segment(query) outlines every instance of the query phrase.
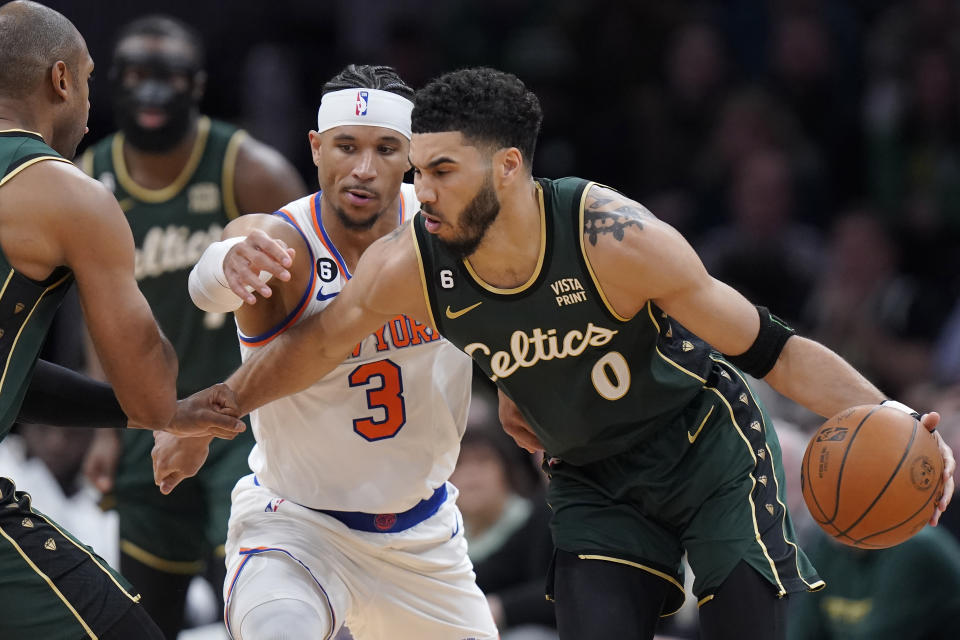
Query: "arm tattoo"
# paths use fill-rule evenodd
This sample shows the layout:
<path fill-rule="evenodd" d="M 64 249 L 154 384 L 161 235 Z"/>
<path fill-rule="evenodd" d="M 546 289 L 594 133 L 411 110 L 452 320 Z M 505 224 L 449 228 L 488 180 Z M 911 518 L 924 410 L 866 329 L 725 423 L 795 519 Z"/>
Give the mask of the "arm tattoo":
<path fill-rule="evenodd" d="M 401 233 L 407 229 L 407 225 L 403 224 L 395 228 L 384 236 L 383 235 L 384 242 L 391 242 L 395 240 Z"/>
<path fill-rule="evenodd" d="M 612 210 L 602 210 L 608 205 L 617 203 L 614 199 L 600 196 L 590 198 L 584 212 L 584 230 L 591 244 L 596 246 L 600 234 L 610 233 L 618 241 L 622 241 L 627 227 L 634 226 L 640 230 L 644 228 L 643 220 L 652 216 L 645 208 L 640 205 L 628 201 Z"/>

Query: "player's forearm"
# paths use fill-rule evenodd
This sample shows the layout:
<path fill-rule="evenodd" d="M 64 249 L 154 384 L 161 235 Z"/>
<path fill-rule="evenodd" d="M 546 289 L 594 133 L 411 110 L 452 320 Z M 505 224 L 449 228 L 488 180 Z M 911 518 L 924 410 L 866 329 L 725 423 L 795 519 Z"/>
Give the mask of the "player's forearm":
<path fill-rule="evenodd" d="M 235 392 L 241 416 L 270 402 L 305 389 L 334 369 L 343 359 L 343 354 L 327 355 L 320 345 L 323 341 L 309 333 L 309 327 L 318 316 L 314 316 L 305 323 L 296 326 L 279 335 L 242 364 L 225 383 Z"/>
<path fill-rule="evenodd" d="M 837 354 L 819 343 L 799 336 L 793 336 L 786 343 L 774 367 L 764 379 L 775 389 L 788 398 L 825 417 L 830 417 L 851 406 L 883 402 L 886 396 Z"/>
<path fill-rule="evenodd" d="M 173 347 L 162 333 L 154 326 L 151 331 L 153 335 L 142 342 L 140 348 L 134 348 L 127 352 L 125 365 L 121 371 L 111 367 L 107 372 L 121 406 L 129 419 L 130 426 L 154 429 L 163 429 L 168 425 L 176 410 L 176 398 L 177 357 Z"/>

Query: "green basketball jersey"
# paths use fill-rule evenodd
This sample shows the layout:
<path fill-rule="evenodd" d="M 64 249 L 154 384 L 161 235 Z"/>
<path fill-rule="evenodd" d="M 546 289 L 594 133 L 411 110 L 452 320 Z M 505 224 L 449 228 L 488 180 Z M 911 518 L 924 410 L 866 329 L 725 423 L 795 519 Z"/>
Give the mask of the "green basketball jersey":
<path fill-rule="evenodd" d="M 235 324 L 227 314 L 207 313 L 196 308 L 190 299 L 187 287 L 189 272 L 210 243 L 219 240 L 224 226 L 239 214 L 234 197 L 234 174 L 237 151 L 245 133 L 230 125 L 201 117 L 196 142 L 186 166 L 174 182 L 162 189 L 147 189 L 135 183 L 128 172 L 123 156 L 123 133 L 116 133 L 99 142 L 85 153 L 82 160 L 83 170 L 113 191 L 130 224 L 136 247 L 136 279 L 162 330 L 174 346 L 179 360 L 178 395 L 183 397 L 226 378 L 240 363 Z"/>
<path fill-rule="evenodd" d="M 576 177 L 556 180 L 537 179 L 542 218 L 541 257 L 530 281 L 514 289 L 497 289 L 479 279 L 468 262 L 453 255 L 423 226 L 422 215 L 413 221 L 430 311 L 440 333 L 474 358 L 482 370 L 516 403 L 550 454 L 576 464 L 585 464 L 630 448 L 669 425 L 701 390 L 710 365 L 710 348 L 649 302 L 632 320 L 619 317 L 608 305 L 585 258 L 583 242 L 583 200 L 590 183 Z"/>
<path fill-rule="evenodd" d="M 0 361 L 3 367 L 0 377 L 0 441 L 8 433 L 17 416 L 42 345 L 55 314 L 73 281 L 72 272 L 65 267 L 57 267 L 45 281 L 35 281 L 16 271 L 0 249 Z M 38 162 L 51 160 L 69 162 L 44 143 L 40 134 L 18 130 L 0 131 L 0 189 L 21 171 Z M 30 215 L 30 211 L 22 211 L 20 215 Z"/>

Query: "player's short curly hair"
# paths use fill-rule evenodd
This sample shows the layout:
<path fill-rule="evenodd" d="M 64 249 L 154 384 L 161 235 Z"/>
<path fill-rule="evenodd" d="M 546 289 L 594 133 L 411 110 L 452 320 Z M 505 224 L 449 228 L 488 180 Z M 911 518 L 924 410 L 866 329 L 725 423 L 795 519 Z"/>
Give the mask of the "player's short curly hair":
<path fill-rule="evenodd" d="M 538 99 L 515 75 L 489 68 L 470 68 L 447 73 L 433 80 L 417 92 L 412 117 L 412 133 L 428 133 L 458 131 L 473 144 L 492 145 L 498 148 L 515 147 L 520 150 L 528 166 L 531 166 L 542 119 L 542 111 Z"/>
<path fill-rule="evenodd" d="M 350 64 L 323 86 L 322 95 L 335 91 L 359 88 L 376 89 L 394 93 L 412 101 L 415 94 L 414 90 L 404 82 L 394 68 L 383 65 L 360 65 Z"/>

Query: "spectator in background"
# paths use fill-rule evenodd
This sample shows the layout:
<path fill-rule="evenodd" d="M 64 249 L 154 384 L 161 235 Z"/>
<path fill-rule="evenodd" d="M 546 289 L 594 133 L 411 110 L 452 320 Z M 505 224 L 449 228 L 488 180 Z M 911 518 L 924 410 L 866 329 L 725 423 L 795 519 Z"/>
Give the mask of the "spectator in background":
<path fill-rule="evenodd" d="M 686 234 L 692 233 L 696 210 L 690 191 L 694 181 L 690 168 L 691 160 L 709 134 L 727 89 L 728 62 L 722 40 L 712 24 L 702 20 L 692 20 L 681 25 L 672 36 L 664 57 L 662 76 L 642 87 L 638 92 L 637 102 L 638 124 L 636 183 L 641 193 L 650 194 L 644 199 L 660 217 Z"/>
<path fill-rule="evenodd" d="M 551 562 L 553 547 L 549 529 L 550 514 L 543 497 L 544 483 L 540 478 L 531 486 L 530 478 L 536 471 L 528 454 L 516 447 L 497 424 L 477 423 L 468 428 L 461 442 L 460 456 L 450 481 L 461 491 L 457 503 L 463 516 L 464 534 L 468 542 L 468 553 L 474 565 L 478 585 L 486 594 L 503 640 L 535 640 L 556 638 L 553 604 L 544 598 L 544 577 Z M 524 495 L 524 484 L 535 492 L 531 498 Z"/>
<path fill-rule="evenodd" d="M 794 116 L 767 93 L 755 87 L 747 87 L 731 92 L 722 105 L 704 145 L 690 161 L 693 166 L 694 190 L 697 198 L 698 222 L 701 227 L 709 227 L 724 222 L 732 216 L 726 196 L 737 169 L 752 155 L 761 152 L 775 150 L 785 153 L 789 160 L 796 189 L 793 194 L 797 201 L 796 210 L 806 218 L 816 205 L 817 195 L 823 191 L 818 150 L 804 138 Z"/>
<path fill-rule="evenodd" d="M 773 19 L 766 84 L 771 92 L 781 100 L 794 116 L 804 136 L 817 146 L 824 165 L 823 182 L 824 192 L 814 207 L 804 213 L 811 222 L 825 223 L 829 207 L 837 197 L 847 197 L 859 189 L 861 181 L 858 149 L 861 141 L 856 98 L 859 88 L 856 60 L 857 47 L 850 28 L 850 18 L 840 6 L 828 9 L 821 3 L 796 3 L 780 11 Z"/>
<path fill-rule="evenodd" d="M 942 528 L 925 527 L 918 534 L 899 545 L 886 549 L 868 551 L 842 545 L 819 531 L 820 543 L 809 546 L 810 555 L 828 586 L 818 592 L 799 594 L 791 608 L 788 640 L 951 640 L 957 637 L 960 614 L 960 544 Z"/>
<path fill-rule="evenodd" d="M 98 506 L 96 492 L 84 483 L 81 473 L 83 457 L 93 436 L 93 429 L 75 428 L 67 429 L 45 425 L 21 424 L 0 445 L 0 468 L 3 474 L 14 477 L 25 486 L 30 487 L 29 493 L 35 502 L 43 506 L 43 512 L 93 548 L 112 566 L 118 561 L 117 538 L 117 518 L 115 514 L 103 512 Z"/>
<path fill-rule="evenodd" d="M 876 381 L 886 393 L 896 396 L 912 384 L 928 375 L 931 364 L 932 344 L 949 303 L 937 292 L 924 290 L 926 285 L 900 272 L 897 247 L 872 209 L 855 209 L 840 215 L 831 233 L 826 262 L 804 313 L 804 323 L 810 336 L 830 345 L 855 366 Z"/>
<path fill-rule="evenodd" d="M 867 120 L 868 136 L 866 155 L 871 195 L 890 219 L 898 220 L 902 226 L 926 236 L 935 237 L 942 228 L 960 232 L 960 127 L 957 116 L 960 105 L 960 78 L 956 71 L 956 54 L 952 49 L 937 43 L 924 44 L 906 54 L 909 64 L 902 71 L 898 93 L 888 99 L 896 102 L 893 108 L 882 109 L 876 103 L 868 104 L 872 117 Z M 883 100 L 882 95 L 870 94 L 874 101 Z"/>
<path fill-rule="evenodd" d="M 711 275 L 736 287 L 753 302 L 775 308 L 788 322 L 795 322 L 800 314 L 803 302 L 819 271 L 822 249 L 819 234 L 814 228 L 795 220 L 794 178 L 789 156 L 772 148 L 751 152 L 739 159 L 733 168 L 733 181 L 730 188 L 731 221 L 727 224 L 716 228 L 703 237 L 696 249 Z"/>

